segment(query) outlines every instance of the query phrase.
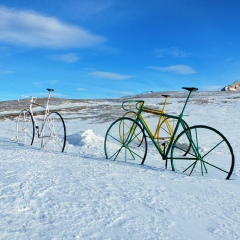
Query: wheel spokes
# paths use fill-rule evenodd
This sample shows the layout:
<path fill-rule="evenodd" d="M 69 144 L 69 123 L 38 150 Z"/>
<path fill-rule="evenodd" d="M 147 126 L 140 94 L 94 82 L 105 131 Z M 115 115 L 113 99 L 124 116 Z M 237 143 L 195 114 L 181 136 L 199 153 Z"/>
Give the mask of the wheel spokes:
<path fill-rule="evenodd" d="M 221 177 L 229 179 L 233 171 L 234 163 L 234 155 L 231 146 L 225 137 L 218 131 L 210 127 L 200 125 L 191 127 L 180 133 L 178 137 L 173 144 L 171 155 L 171 159 L 172 169 L 181 171 L 190 175 L 194 173 L 201 173 L 202 176 L 205 173 L 212 174 L 217 177 Z M 182 157 L 180 153 L 185 150 L 184 147 L 180 146 L 179 143 L 183 143 L 188 141 L 192 142 L 191 143 L 191 149 L 186 156 Z M 189 130 L 191 133 L 191 138 L 187 133 Z"/>
<path fill-rule="evenodd" d="M 22 110 L 19 115 L 18 118 L 17 123 L 17 127 L 16 140 L 19 142 L 24 144 L 28 144 L 32 145 L 34 138 L 34 125 L 33 120 L 31 114 L 28 110 Z"/>
<path fill-rule="evenodd" d="M 128 161 L 134 161 L 137 163 L 143 163 L 145 159 L 147 150 L 147 144 L 146 137 L 140 125 L 134 120 L 130 118 L 124 117 L 119 119 L 112 123 L 107 131 L 105 138 L 104 144 L 104 148 L 105 154 L 108 159 L 123 161 L 127 162 Z"/>
<path fill-rule="evenodd" d="M 59 150 L 59 149 L 63 152 L 65 147 L 66 135 L 65 125 L 63 120 L 60 114 L 56 112 L 54 112 L 49 114 L 45 122 L 42 137 L 42 146 L 43 148 L 51 150 L 51 149 L 55 150 Z"/>

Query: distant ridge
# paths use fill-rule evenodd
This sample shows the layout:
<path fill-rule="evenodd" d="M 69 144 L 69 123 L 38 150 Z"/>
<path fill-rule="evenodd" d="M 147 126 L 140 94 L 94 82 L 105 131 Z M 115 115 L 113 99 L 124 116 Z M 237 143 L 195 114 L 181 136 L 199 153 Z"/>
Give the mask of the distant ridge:
<path fill-rule="evenodd" d="M 239 81 L 235 81 L 232 85 L 225 86 L 225 87 L 220 90 L 222 91 L 240 91 L 240 82 Z"/>

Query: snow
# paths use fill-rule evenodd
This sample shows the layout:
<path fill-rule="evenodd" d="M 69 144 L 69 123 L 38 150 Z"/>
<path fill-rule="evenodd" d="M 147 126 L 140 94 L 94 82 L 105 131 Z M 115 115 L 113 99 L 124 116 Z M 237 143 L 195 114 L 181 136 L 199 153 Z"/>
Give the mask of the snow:
<path fill-rule="evenodd" d="M 235 157 L 235 168 L 230 180 L 219 179 L 209 175 L 202 176 L 178 174 L 169 169 L 165 170 L 165 163 L 149 143 L 149 151 L 144 165 L 106 160 L 103 145 L 106 131 L 112 122 L 125 112 L 116 110 L 116 116 L 111 119 L 102 120 L 97 117 L 102 113 L 108 114 L 110 110 L 105 109 L 101 113 L 101 104 L 106 104 L 114 106 L 122 104 L 109 101 L 93 105 L 97 107 L 98 112 L 88 112 L 84 110 L 85 120 L 80 116 L 84 113 L 80 111 L 74 116 L 66 110 L 78 104 L 65 104 L 62 114 L 65 120 L 67 131 L 67 145 L 64 153 L 40 149 L 40 141 L 36 140 L 33 146 L 26 146 L 14 141 L 15 135 L 16 121 L 10 118 L 0 121 L 0 239 L 134 239 L 227 239 L 240 239 L 240 166 L 239 162 L 240 152 L 240 115 L 239 94 L 214 95 L 205 93 L 194 96 L 187 107 L 185 119 L 189 125 L 204 124 L 215 128 L 227 137 L 233 148 Z M 179 114 L 185 97 L 181 97 L 170 99 L 165 111 L 171 114 Z M 159 108 L 163 98 L 146 98 L 145 101 L 149 106 Z M 153 117 L 147 120 L 154 121 Z M 89 106 L 85 101 L 84 106 Z"/>

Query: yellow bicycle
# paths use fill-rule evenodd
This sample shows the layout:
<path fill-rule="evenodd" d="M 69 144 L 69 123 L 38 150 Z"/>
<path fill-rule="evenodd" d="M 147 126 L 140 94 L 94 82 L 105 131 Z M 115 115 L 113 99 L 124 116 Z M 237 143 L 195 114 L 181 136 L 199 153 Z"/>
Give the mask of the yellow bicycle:
<path fill-rule="evenodd" d="M 177 120 L 172 118 L 168 118 L 162 114 L 165 114 L 165 108 L 167 104 L 168 99 L 171 95 L 161 95 L 165 98 L 164 101 L 163 106 L 161 110 L 151 109 L 153 108 L 144 107 L 140 114 L 141 118 L 145 125 L 151 133 L 151 134 L 155 140 L 156 139 L 159 146 L 163 153 L 169 144 L 174 133 L 174 130 L 176 126 L 177 122 Z M 123 116 L 123 117 L 127 117 L 136 120 L 137 116 L 139 115 L 139 111 L 144 103 L 143 101 L 129 100 L 122 102 L 122 108 L 126 111 L 127 111 Z M 154 131 L 152 131 L 149 125 L 146 120 L 146 117 L 143 116 L 143 113 L 153 114 L 159 116 L 158 121 L 156 127 Z M 125 136 L 121 136 L 122 123 L 120 121 L 119 128 L 120 137 L 123 141 L 124 137 Z M 186 149 L 186 151 L 183 155 L 187 154 L 191 146 L 190 143 L 189 145 Z M 138 137 L 139 143 L 143 140 Z M 184 121 L 186 127 L 188 128 L 188 124 Z M 132 111 L 133 108 L 138 111 Z M 129 129 L 131 129 L 131 126 L 128 126 Z M 184 129 L 178 129 L 181 131 Z M 177 135 L 174 137 L 177 138 Z"/>

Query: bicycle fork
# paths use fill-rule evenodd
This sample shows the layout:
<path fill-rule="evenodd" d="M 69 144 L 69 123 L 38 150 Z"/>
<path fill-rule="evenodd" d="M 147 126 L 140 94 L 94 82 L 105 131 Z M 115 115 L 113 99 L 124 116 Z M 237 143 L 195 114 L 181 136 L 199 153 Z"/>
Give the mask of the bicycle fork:
<path fill-rule="evenodd" d="M 119 152 L 120 152 L 123 147 L 127 149 L 130 153 L 133 158 L 134 160 L 135 158 L 135 157 L 128 145 L 131 144 L 132 141 L 136 138 L 138 138 L 139 134 L 137 133 L 135 133 L 135 131 L 137 127 L 137 123 L 133 123 L 133 124 L 129 130 L 128 130 L 126 139 L 123 138 L 122 142 L 122 146 Z M 138 146 L 138 147 L 142 144 L 142 140 L 141 140 Z"/>

